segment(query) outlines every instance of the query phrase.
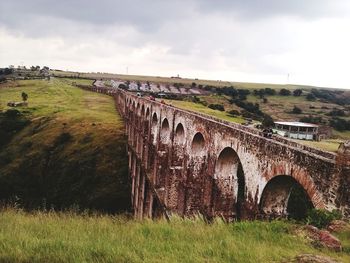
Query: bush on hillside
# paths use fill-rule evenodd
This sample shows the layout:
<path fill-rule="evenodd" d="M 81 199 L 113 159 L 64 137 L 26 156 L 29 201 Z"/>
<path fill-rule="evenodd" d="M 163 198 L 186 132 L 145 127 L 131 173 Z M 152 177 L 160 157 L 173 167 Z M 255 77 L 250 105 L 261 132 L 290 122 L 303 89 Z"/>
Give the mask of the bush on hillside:
<path fill-rule="evenodd" d="M 270 115 L 266 114 L 265 113 L 262 123 L 263 127 L 273 127 L 274 125 L 274 121 L 272 117 Z"/>
<path fill-rule="evenodd" d="M 255 90 L 253 91 L 253 95 L 258 96 L 261 98 L 263 98 L 263 97 L 268 95 L 272 96 L 276 94 L 276 91 L 273 89 L 269 88 L 265 88 L 263 89 Z"/>
<path fill-rule="evenodd" d="M 239 116 L 240 114 L 240 112 L 236 110 L 231 110 L 227 112 L 229 115 L 234 116 Z"/>
<path fill-rule="evenodd" d="M 293 96 L 301 96 L 303 91 L 301 89 L 297 89 L 293 91 Z"/>
<path fill-rule="evenodd" d="M 295 106 L 294 107 L 292 111 L 293 114 L 301 114 L 302 112 L 302 111 L 299 107 Z"/>
<path fill-rule="evenodd" d="M 260 116 L 262 117 L 264 114 L 260 109 L 260 107 L 258 103 L 252 104 L 254 103 L 249 102 L 245 102 L 240 100 L 232 100 L 229 102 L 234 103 L 239 107 L 242 108 L 248 112 L 249 112 L 255 115 Z"/>
<path fill-rule="evenodd" d="M 315 101 L 316 99 L 316 97 L 311 93 L 309 93 L 306 97 L 307 100 L 310 101 Z"/>
<path fill-rule="evenodd" d="M 328 226 L 333 220 L 337 220 L 342 218 L 342 214 L 338 211 L 337 210 L 329 211 L 321 209 L 310 209 L 307 214 L 306 223 L 314 226 L 318 228 L 324 228 Z"/>
<path fill-rule="evenodd" d="M 225 111 L 224 106 L 220 104 L 209 104 L 208 107 L 212 109 L 221 111 Z"/>
<path fill-rule="evenodd" d="M 287 96 L 291 95 L 291 91 L 287 89 L 283 89 L 285 88 L 282 89 L 279 91 L 279 95 L 283 96 Z"/>
<path fill-rule="evenodd" d="M 329 116 L 340 116 L 342 117 L 346 115 L 344 110 L 338 109 L 334 109 L 327 114 Z"/>
<path fill-rule="evenodd" d="M 317 124 L 325 124 L 325 120 L 322 119 L 324 118 L 317 116 L 319 117 L 308 115 L 310 116 L 306 116 L 299 119 L 300 122 L 310 123 Z"/>
<path fill-rule="evenodd" d="M 344 120 L 346 119 L 339 118 L 335 117 L 337 118 L 332 118 L 329 123 L 331 127 L 335 128 L 337 130 L 342 131 L 346 130 L 350 130 L 350 121 Z"/>
<path fill-rule="evenodd" d="M 336 90 L 318 89 L 313 89 L 312 88 L 311 93 L 315 98 L 319 98 L 321 100 L 325 102 L 330 102 L 342 105 L 350 104 L 350 97 L 348 96 L 344 96 L 344 91 L 340 90 Z"/>

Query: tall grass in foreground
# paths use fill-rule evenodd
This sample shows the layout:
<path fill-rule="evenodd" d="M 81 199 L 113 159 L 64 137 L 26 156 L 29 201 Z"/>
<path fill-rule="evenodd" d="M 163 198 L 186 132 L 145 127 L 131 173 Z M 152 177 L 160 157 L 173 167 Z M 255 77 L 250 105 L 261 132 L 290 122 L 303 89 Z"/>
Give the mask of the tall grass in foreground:
<path fill-rule="evenodd" d="M 47 213 L 41 212 L 27 213 L 12 209 L 8 209 L 0 212 L 0 262 L 7 262 L 279 262 L 283 260 L 288 260 L 301 253 L 327 254 L 346 262 L 350 262 L 350 255 L 345 253 L 336 254 L 312 248 L 303 236 L 295 234 L 295 226 L 287 222 L 275 221 L 270 223 L 257 221 L 228 224 L 218 220 L 211 224 L 205 223 L 202 219 L 198 218 L 192 220 L 175 218 L 169 223 L 164 220 L 154 221 L 147 220 L 143 221 L 128 220 L 122 217 L 117 217 L 97 215 L 78 215 L 72 212 L 60 213 L 51 212 Z"/>

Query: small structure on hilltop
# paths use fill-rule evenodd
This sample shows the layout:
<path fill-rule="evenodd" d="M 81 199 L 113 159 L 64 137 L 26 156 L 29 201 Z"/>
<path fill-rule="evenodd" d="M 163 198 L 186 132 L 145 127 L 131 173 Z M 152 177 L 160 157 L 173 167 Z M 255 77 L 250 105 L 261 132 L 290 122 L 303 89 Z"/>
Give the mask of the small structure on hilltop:
<path fill-rule="evenodd" d="M 275 122 L 275 126 L 273 130 L 274 132 L 282 136 L 287 137 L 294 139 L 309 140 L 316 140 L 317 138 L 319 125 L 307 123 L 299 122 L 284 122 L 280 121 L 282 122 Z"/>

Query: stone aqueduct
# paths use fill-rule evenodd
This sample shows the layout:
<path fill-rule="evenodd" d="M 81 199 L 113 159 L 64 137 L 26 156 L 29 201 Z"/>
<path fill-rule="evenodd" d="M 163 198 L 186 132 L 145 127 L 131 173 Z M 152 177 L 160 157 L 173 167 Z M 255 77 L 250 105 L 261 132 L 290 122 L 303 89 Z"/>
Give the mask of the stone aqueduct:
<path fill-rule="evenodd" d="M 220 216 L 228 220 L 243 218 L 254 218 L 262 216 L 286 216 L 290 193 L 294 187 L 300 187 L 311 202 L 313 207 L 327 210 L 338 209 L 346 216 L 350 216 L 350 161 L 348 148 L 336 154 L 324 152 L 278 137 L 270 139 L 261 136 L 258 131 L 237 124 L 229 123 L 203 115 L 153 101 L 119 89 L 111 90 L 103 87 L 93 86 L 92 91 L 106 93 L 114 97 L 117 109 L 125 121 L 128 140 L 129 168 L 132 180 L 132 202 L 135 218 L 164 216 L 168 217 L 172 214 L 191 216 L 199 213 L 208 218 Z"/>

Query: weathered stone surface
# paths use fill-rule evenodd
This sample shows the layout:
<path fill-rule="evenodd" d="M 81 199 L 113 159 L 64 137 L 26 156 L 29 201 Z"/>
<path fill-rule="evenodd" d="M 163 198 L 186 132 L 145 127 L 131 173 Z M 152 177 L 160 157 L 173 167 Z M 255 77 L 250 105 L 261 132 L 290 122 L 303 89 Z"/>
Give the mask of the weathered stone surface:
<path fill-rule="evenodd" d="M 340 240 L 338 239 L 329 232 L 330 231 L 325 230 L 321 230 L 319 236 L 319 242 L 325 247 L 335 251 L 339 252 L 342 250 L 342 246 Z"/>
<path fill-rule="evenodd" d="M 307 232 L 308 237 L 312 240 L 312 244 L 316 247 L 322 247 L 339 252 L 342 250 L 342 246 L 340 240 L 333 236 L 329 231 L 325 230 L 320 230 L 313 226 L 309 225 L 304 227 Z"/>
<path fill-rule="evenodd" d="M 299 255 L 294 259 L 288 262 L 303 263 L 339 263 L 339 261 L 337 261 L 329 257 L 317 255 L 309 254 L 301 254 L 303 255 Z"/>
<path fill-rule="evenodd" d="M 346 221 L 340 220 L 333 220 L 327 228 L 328 231 L 333 232 L 339 232 L 343 230 L 349 226 L 349 225 Z"/>
<path fill-rule="evenodd" d="M 206 217 L 222 216 L 228 220 L 233 220 L 238 218 L 277 217 L 286 216 L 289 197 L 293 188 L 297 186 L 303 189 L 315 208 L 333 209 L 338 208 L 346 215 L 350 213 L 350 185 L 347 149 L 345 145 L 339 153 L 339 158 L 334 154 L 311 148 L 280 137 L 269 139 L 260 135 L 259 131 L 237 124 L 230 123 L 197 113 L 186 111 L 118 89 L 95 86 L 93 91 L 109 94 L 114 97 L 117 109 L 126 122 L 130 165 L 130 172 L 133 182 L 132 198 L 136 218 L 151 217 L 169 211 L 185 216 L 201 213 Z M 160 194 L 159 189 L 163 189 Z"/>

